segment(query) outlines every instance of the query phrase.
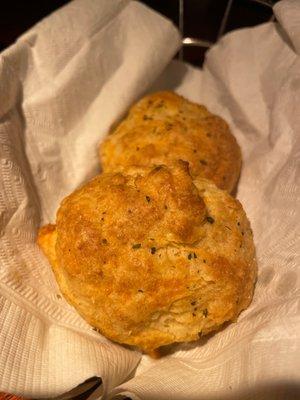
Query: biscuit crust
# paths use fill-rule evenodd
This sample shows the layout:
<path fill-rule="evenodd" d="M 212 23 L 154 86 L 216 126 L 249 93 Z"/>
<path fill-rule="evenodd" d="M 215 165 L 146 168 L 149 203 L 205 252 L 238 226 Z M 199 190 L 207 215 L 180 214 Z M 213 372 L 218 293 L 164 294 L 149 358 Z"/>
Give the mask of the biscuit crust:
<path fill-rule="evenodd" d="M 196 104 L 172 92 L 165 91 L 152 94 L 143 98 L 130 109 L 127 116 L 108 136 L 100 146 L 100 157 L 104 172 L 108 172 L 125 169 L 129 166 L 147 166 L 164 164 L 169 165 L 175 160 L 181 159 L 189 162 L 191 174 L 193 178 L 201 177 L 212 180 L 219 188 L 232 192 L 235 188 L 239 177 L 241 166 L 241 152 L 238 144 L 225 121 L 221 118 L 209 112 L 204 106 Z"/>
<path fill-rule="evenodd" d="M 203 178 L 192 179 L 189 173 L 187 163 L 179 162 L 172 166 L 161 166 L 153 168 L 131 168 L 124 172 L 105 173 L 98 176 L 63 200 L 57 214 L 56 226 L 52 225 L 42 228 L 39 233 L 38 242 L 51 264 L 61 290 L 65 297 L 90 324 L 113 341 L 138 347 L 147 353 L 167 344 L 197 340 L 201 336 L 219 328 L 225 321 L 234 321 L 240 312 L 248 306 L 252 298 L 256 272 L 255 252 L 250 224 L 240 203 L 226 192 L 219 189 L 211 182 Z"/>

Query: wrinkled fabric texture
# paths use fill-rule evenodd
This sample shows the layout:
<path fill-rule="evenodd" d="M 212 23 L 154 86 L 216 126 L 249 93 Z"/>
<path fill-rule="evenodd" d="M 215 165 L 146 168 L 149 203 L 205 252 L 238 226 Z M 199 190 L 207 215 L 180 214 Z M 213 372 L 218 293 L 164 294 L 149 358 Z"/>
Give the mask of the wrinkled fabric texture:
<path fill-rule="evenodd" d="M 209 51 L 202 71 L 174 60 L 153 84 L 179 44 L 179 36 L 169 22 L 138 4 L 125 1 L 104 2 L 88 0 L 74 2 L 42 22 L 26 34 L 0 57 L 1 225 L 0 389 L 37 397 L 60 393 L 95 375 L 102 377 L 104 384 L 98 395 L 110 399 L 125 395 L 135 399 L 225 399 L 240 398 L 263 399 L 289 399 L 299 392 L 300 368 L 299 266 L 300 196 L 300 101 L 300 3 L 296 0 L 282 0 L 273 8 L 278 21 L 228 33 Z M 97 172 L 97 145 L 112 125 L 120 119 L 130 104 L 146 92 L 163 89 L 175 90 L 191 100 L 200 102 L 227 120 L 242 149 L 243 165 L 237 196 L 242 203 L 252 224 L 257 251 L 258 279 L 252 305 L 239 317 L 238 322 L 196 343 L 171 347 L 164 358 L 155 360 L 111 343 L 97 334 L 60 297 L 49 266 L 34 243 L 37 228 L 40 224 L 53 221 L 59 201 L 68 193 Z M 79 19 L 82 25 L 74 27 Z M 66 17 L 72 22 L 66 25 Z"/>

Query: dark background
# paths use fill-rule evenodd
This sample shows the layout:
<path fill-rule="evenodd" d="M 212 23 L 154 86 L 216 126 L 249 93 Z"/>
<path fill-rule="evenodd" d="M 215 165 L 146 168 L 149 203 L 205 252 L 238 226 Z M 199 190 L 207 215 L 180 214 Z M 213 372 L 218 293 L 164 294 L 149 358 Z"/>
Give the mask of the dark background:
<path fill-rule="evenodd" d="M 37 22 L 61 6 L 69 2 L 69 0 L 38 0 L 34 1 L 18 0 L 5 1 L 1 4 L 0 21 L 0 52 L 14 42 L 19 36 Z M 216 41 L 228 0 L 184 0 L 184 24 L 183 35 L 200 39 L 212 42 Z M 257 25 L 257 24 L 268 21 L 272 16 L 272 9 L 269 5 L 274 4 L 277 0 L 232 0 L 232 4 L 226 25 L 225 32 L 241 27 Z M 144 0 L 143 2 L 153 8 L 172 19 L 177 26 L 179 23 L 179 0 Z M 185 47 L 183 51 L 183 59 L 197 65 L 202 65 L 204 55 L 206 48 L 194 47 Z"/>

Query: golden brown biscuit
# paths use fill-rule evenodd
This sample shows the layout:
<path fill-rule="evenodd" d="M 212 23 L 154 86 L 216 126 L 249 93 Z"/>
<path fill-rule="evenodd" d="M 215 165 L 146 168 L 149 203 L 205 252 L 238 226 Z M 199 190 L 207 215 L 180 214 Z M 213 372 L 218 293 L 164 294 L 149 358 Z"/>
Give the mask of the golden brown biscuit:
<path fill-rule="evenodd" d="M 175 342 L 192 341 L 220 327 L 224 322 L 235 320 L 240 312 L 248 306 L 251 301 L 256 273 L 255 252 L 250 224 L 239 202 L 207 180 L 199 178 L 193 181 L 189 174 L 187 163 L 179 162 L 171 167 L 161 166 L 153 168 L 132 168 L 123 173 L 107 173 L 98 176 L 63 200 L 57 214 L 56 230 L 53 225 L 40 229 L 38 242 L 51 263 L 62 293 L 84 318 L 104 335 L 117 342 L 137 346 L 148 353 L 161 346 Z"/>
<path fill-rule="evenodd" d="M 240 173 L 241 163 L 241 154 L 240 149 L 226 122 L 221 118 L 209 112 L 204 106 L 193 103 L 172 92 L 159 92 L 145 97 L 131 108 L 128 115 L 107 138 L 100 147 L 100 155 L 104 172 L 108 172 L 125 169 L 129 166 L 147 166 L 165 164 L 169 164 L 178 159 L 189 161 L 191 174 L 193 178 L 201 177 L 213 180 L 217 186 L 230 192 L 235 188 Z"/>

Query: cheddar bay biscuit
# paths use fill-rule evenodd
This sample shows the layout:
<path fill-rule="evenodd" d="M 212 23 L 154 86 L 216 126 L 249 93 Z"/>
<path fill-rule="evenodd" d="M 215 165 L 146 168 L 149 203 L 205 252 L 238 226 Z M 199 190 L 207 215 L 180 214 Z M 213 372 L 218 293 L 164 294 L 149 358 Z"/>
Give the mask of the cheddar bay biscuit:
<path fill-rule="evenodd" d="M 240 312 L 251 302 L 256 274 L 255 252 L 250 224 L 240 203 L 206 179 L 191 177 L 186 163 L 178 161 L 175 165 L 144 168 L 131 168 L 122 172 L 109 172 L 98 176 L 63 200 L 57 214 L 56 225 L 49 225 L 40 230 L 38 242 L 50 262 L 63 295 L 89 323 L 107 337 L 114 341 L 135 346 L 149 353 L 161 346 L 176 342 L 195 341 L 201 336 L 219 328 L 225 321 L 234 321 Z"/>
<path fill-rule="evenodd" d="M 217 186 L 230 192 L 235 188 L 240 173 L 241 163 L 241 154 L 240 149 L 226 122 L 221 118 L 209 112 L 204 106 L 193 103 L 172 92 L 158 92 L 145 97 L 133 106 L 129 111 L 128 115 L 108 136 L 100 147 L 100 157 L 102 162 L 103 170 L 107 172 L 126 169 L 130 165 L 147 167 L 153 165 L 170 164 L 175 160 L 181 159 L 189 162 L 191 174 L 193 178 L 201 177 L 213 180 Z"/>

